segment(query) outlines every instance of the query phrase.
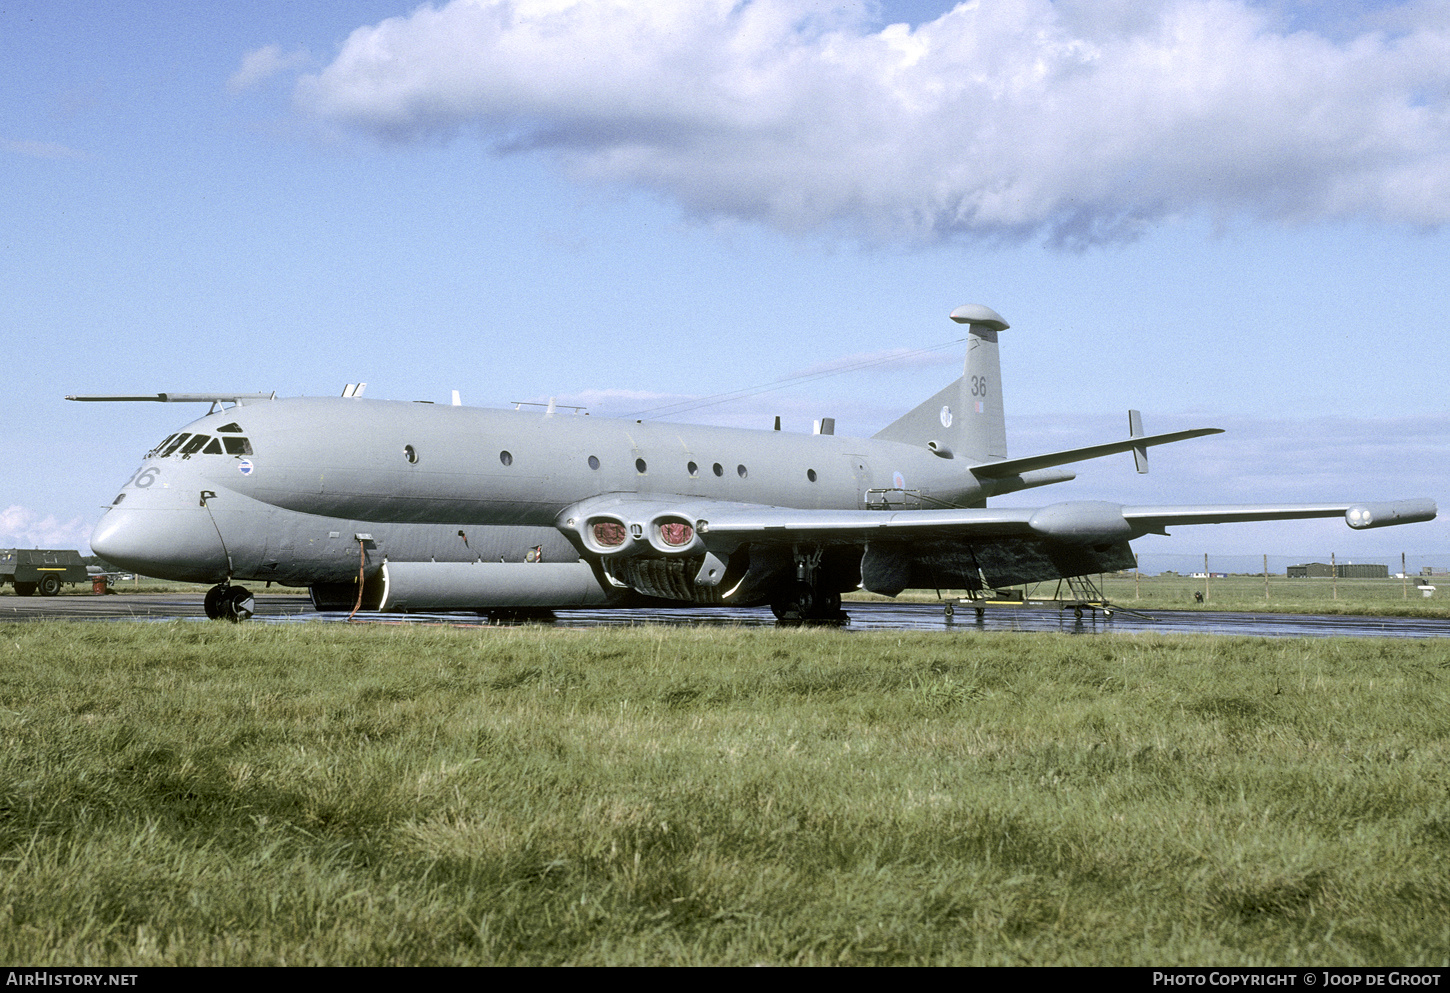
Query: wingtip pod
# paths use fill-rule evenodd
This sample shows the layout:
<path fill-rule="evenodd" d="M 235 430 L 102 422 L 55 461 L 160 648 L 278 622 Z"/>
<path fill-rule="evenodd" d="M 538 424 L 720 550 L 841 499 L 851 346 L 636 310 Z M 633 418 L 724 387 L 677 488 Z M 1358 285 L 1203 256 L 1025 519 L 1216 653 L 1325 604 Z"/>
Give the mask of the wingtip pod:
<path fill-rule="evenodd" d="M 1435 520 L 1437 513 L 1436 503 L 1431 499 L 1410 500 L 1354 505 L 1346 511 L 1345 518 L 1351 528 L 1359 530 Z"/>

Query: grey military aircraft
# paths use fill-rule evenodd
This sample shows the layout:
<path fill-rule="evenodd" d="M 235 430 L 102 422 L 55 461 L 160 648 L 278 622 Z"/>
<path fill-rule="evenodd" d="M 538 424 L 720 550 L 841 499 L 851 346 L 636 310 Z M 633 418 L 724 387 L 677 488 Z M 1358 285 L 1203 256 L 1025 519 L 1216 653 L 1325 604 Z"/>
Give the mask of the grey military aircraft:
<path fill-rule="evenodd" d="M 988 508 L 987 498 L 1075 478 L 1058 466 L 1131 450 L 1143 472 L 1149 447 L 1220 432 L 1211 428 L 1144 436 L 1136 411 L 1121 441 L 1023 458 L 1007 457 L 997 338 L 1009 325 L 988 307 L 969 304 L 950 315 L 969 329 L 964 375 L 868 439 L 835 436 L 830 421 L 811 434 L 658 423 L 534 411 L 363 399 L 354 385 L 335 398 L 276 398 L 274 394 L 221 393 L 68 398 L 78 400 L 210 401 L 211 411 L 154 447 L 108 507 L 90 539 L 93 551 L 118 566 L 154 577 L 215 584 L 204 600 L 208 617 L 238 620 L 251 615 L 254 600 L 241 581 L 307 586 L 319 610 L 506 612 L 588 607 L 767 605 L 781 618 L 839 618 L 842 593 L 860 588 L 892 596 L 911 588 L 974 592 L 1133 567 L 1130 539 L 1179 525 L 1343 516 L 1355 530 L 1432 520 L 1438 512 L 1432 500 L 1296 505 L 1123 506 L 1097 501 L 1058 502 L 1035 508 Z"/>

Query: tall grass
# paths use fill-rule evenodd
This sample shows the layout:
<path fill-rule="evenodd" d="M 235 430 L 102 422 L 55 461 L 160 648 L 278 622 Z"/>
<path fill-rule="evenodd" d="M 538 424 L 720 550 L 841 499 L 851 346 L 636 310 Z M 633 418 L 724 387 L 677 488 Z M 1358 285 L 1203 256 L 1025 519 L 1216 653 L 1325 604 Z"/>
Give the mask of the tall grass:
<path fill-rule="evenodd" d="M 8 963 L 103 964 L 1017 964 L 1445 964 L 1450 957 L 1450 816 L 1446 652 L 1438 642 L 844 633 L 828 631 L 285 626 L 31 623 L 0 626 L 0 954 Z"/>

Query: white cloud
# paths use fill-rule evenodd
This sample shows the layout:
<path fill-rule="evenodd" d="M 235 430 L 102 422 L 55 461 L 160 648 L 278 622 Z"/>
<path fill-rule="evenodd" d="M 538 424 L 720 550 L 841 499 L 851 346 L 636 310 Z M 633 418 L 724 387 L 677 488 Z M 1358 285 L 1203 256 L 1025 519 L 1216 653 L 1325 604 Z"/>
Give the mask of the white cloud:
<path fill-rule="evenodd" d="M 914 349 L 902 348 L 856 353 L 813 365 L 790 374 L 781 382 L 793 382 L 797 380 L 812 380 L 846 373 L 889 368 L 896 369 L 930 369 L 954 367 L 962 365 L 961 340 L 931 347 Z"/>
<path fill-rule="evenodd" d="M 1443 506 L 1450 489 L 1450 467 L 1443 458 L 1443 439 L 1450 428 L 1450 414 L 1435 414 L 1416 419 L 1322 418 L 1271 421 L 1232 417 L 1149 418 L 1149 433 L 1213 425 L 1227 430 L 1222 434 L 1155 448 L 1150 452 L 1150 475 L 1137 476 L 1130 455 L 1116 455 L 1067 467 L 1078 474 L 1078 480 L 1052 491 L 1061 499 L 1099 499 L 1128 504 L 1376 502 L 1431 497 Z M 1126 424 L 1122 415 L 1057 418 L 1033 415 L 1009 418 L 1009 452 L 1017 456 L 1068 448 L 1124 437 Z M 1446 547 L 1450 536 L 1450 516 L 1403 532 L 1418 547 Z M 1009 497 L 1007 503 L 1032 504 L 1047 490 Z M 1234 529 L 1226 527 L 1221 542 L 1231 540 Z M 1303 524 L 1277 525 L 1292 532 Z"/>
<path fill-rule="evenodd" d="M 91 530 L 91 526 L 78 517 L 66 522 L 58 521 L 53 514 L 42 517 L 35 511 L 19 505 L 12 505 L 0 512 L 0 547 L 34 548 L 69 548 L 82 550 L 83 555 L 89 553 L 88 541 Z"/>
<path fill-rule="evenodd" d="M 1224 427 L 1227 433 L 1154 448 L 1150 453 L 1150 474 L 1136 475 L 1131 455 L 1121 454 L 1065 467 L 1079 475 L 1075 482 L 1003 497 L 1001 504 L 1025 506 L 1061 500 L 1099 499 L 1121 504 L 1257 504 L 1436 499 L 1442 515 L 1434 522 L 1357 532 L 1338 519 L 1171 528 L 1172 537 L 1148 536 L 1134 543 L 1148 571 L 1184 566 L 1154 556 L 1186 553 L 1201 554 L 1286 555 L 1298 562 L 1328 558 L 1332 550 L 1360 561 L 1390 561 L 1387 550 L 1392 551 L 1395 571 L 1401 549 L 1412 554 L 1450 551 L 1450 520 L 1445 494 L 1450 493 L 1450 467 L 1443 458 L 1443 439 L 1450 428 L 1450 414 L 1436 413 L 1420 418 L 1375 419 L 1346 417 L 1276 420 L 1210 416 L 1162 418 L 1147 412 L 1149 433 L 1204 426 Z M 1009 416 L 1009 453 L 1022 456 L 1124 437 L 1127 419 L 1120 415 L 1079 417 Z M 1219 560 L 1214 569 L 1252 570 L 1253 563 L 1230 564 Z M 1281 571 L 1285 562 L 1271 559 L 1271 566 Z"/>
<path fill-rule="evenodd" d="M 57 143 L 26 140 L 4 140 L 0 145 L 10 152 L 34 158 L 56 160 L 85 160 L 91 158 L 88 154 Z"/>
<path fill-rule="evenodd" d="M 257 87 L 274 77 L 288 70 L 308 64 L 311 60 L 305 50 L 284 54 L 280 46 L 271 44 L 247 53 L 243 58 L 240 68 L 228 80 L 227 87 L 229 92 L 238 93 Z"/>
<path fill-rule="evenodd" d="M 843 230 L 870 239 L 1015 238 L 1042 234 L 1064 246 L 1132 238 L 1161 219 L 1203 211 L 1222 219 L 1243 215 L 1295 222 L 1344 217 L 1431 227 L 1450 220 L 1450 23 L 1444 2 L 1405 5 L 1388 21 L 1381 5 L 1335 21 L 1333 35 L 1281 27 L 1272 10 L 1240 0 L 977 0 L 915 27 L 873 25 L 864 5 L 793 0 L 700 0 L 679 4 L 640 0 L 457 0 L 353 31 L 330 66 L 300 80 L 294 98 L 307 113 L 401 143 L 477 133 L 499 152 L 546 152 L 577 177 L 632 184 L 663 192 L 699 216 L 761 221 L 791 231 Z"/>

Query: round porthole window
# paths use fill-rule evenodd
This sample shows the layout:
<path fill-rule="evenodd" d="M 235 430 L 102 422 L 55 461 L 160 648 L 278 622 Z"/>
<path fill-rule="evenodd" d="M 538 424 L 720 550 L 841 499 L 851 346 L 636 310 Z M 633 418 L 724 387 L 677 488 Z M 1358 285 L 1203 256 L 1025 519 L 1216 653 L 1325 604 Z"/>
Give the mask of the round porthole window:
<path fill-rule="evenodd" d="M 403 453 L 406 461 L 410 464 L 416 464 L 418 460 L 418 456 L 414 447 L 410 445 L 405 445 L 403 449 Z"/>
<path fill-rule="evenodd" d="M 505 466 L 511 466 L 513 461 L 513 456 L 509 451 L 505 450 L 500 452 L 500 461 Z"/>
<path fill-rule="evenodd" d="M 598 470 L 600 467 L 600 460 L 595 456 L 591 455 L 588 459 L 588 464 L 591 470 Z"/>
<path fill-rule="evenodd" d="M 692 461 L 687 463 L 687 469 L 688 475 L 692 478 L 697 477 L 698 473 L 698 465 Z"/>
<path fill-rule="evenodd" d="M 745 479 L 748 475 L 747 467 L 742 464 L 737 466 L 737 473 L 740 478 Z"/>
<path fill-rule="evenodd" d="M 807 477 L 810 482 L 816 482 L 818 477 L 816 471 L 813 469 L 808 469 L 807 473 Z"/>
<path fill-rule="evenodd" d="M 716 462 L 713 466 L 713 472 L 715 476 L 719 477 L 723 477 L 723 466 Z"/>
<path fill-rule="evenodd" d="M 637 472 L 642 475 L 646 473 L 647 469 L 647 462 L 641 458 L 636 460 L 635 464 Z"/>

